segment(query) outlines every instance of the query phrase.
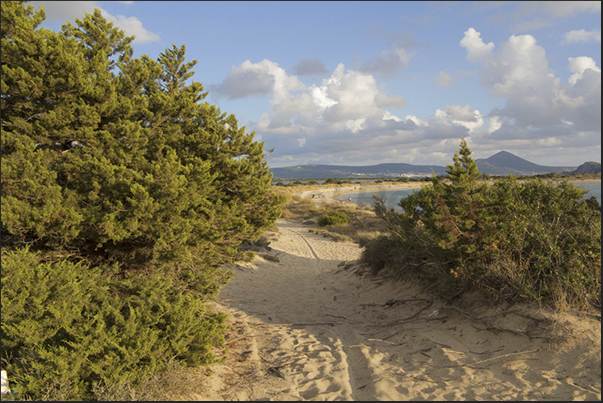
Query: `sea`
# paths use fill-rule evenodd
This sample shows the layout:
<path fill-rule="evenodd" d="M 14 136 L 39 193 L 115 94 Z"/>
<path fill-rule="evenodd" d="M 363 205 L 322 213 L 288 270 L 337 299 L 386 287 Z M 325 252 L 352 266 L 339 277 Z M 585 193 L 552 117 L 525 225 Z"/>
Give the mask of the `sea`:
<path fill-rule="evenodd" d="M 416 189 L 404 189 L 400 190 L 374 190 L 341 194 L 336 197 L 339 200 L 346 201 L 350 201 L 355 204 L 360 204 L 370 206 L 374 205 L 374 200 L 373 195 L 376 195 L 385 201 L 385 205 L 390 208 L 401 211 L 402 210 L 398 205 L 399 201 L 404 198 L 413 193 Z M 601 182 L 593 182 L 591 183 L 572 183 L 575 185 L 583 188 L 588 191 L 585 197 L 595 196 L 601 205 Z"/>

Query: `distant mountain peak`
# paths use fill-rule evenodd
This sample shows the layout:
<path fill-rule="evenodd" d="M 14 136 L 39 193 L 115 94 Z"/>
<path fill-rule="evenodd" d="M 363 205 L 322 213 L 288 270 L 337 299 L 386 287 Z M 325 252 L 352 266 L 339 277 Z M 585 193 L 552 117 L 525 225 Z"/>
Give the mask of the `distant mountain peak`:
<path fill-rule="evenodd" d="M 511 161 L 520 161 L 531 164 L 534 164 L 530 162 L 507 151 L 501 151 L 497 153 L 486 159 L 486 161 L 488 161 L 492 163 L 497 162 L 502 162 L 507 163 Z"/>
<path fill-rule="evenodd" d="M 338 178 L 372 178 L 377 177 L 381 178 L 390 177 L 429 177 L 434 173 L 438 175 L 446 175 L 446 167 L 437 165 L 415 165 L 403 163 L 383 163 L 383 164 L 364 166 L 320 165 L 301 165 L 286 167 L 270 168 L 275 180 L 315 179 Z M 500 175 L 504 176 L 512 174 L 517 176 L 543 174 L 552 172 L 561 173 L 567 173 L 574 171 L 577 167 L 558 167 L 544 166 L 532 163 L 507 151 L 501 151 L 488 158 L 475 160 L 480 172 L 491 175 Z M 596 163 L 589 163 L 582 169 L 597 170 Z M 597 168 L 600 170 L 600 163 Z"/>
<path fill-rule="evenodd" d="M 507 151 L 501 151 L 485 159 L 475 159 L 476 163 L 480 172 L 495 175 L 506 175 L 510 174 L 519 175 L 526 175 L 541 174 L 551 172 L 557 172 L 559 173 L 572 171 L 576 167 L 544 166 L 536 164 L 517 156 Z"/>
<path fill-rule="evenodd" d="M 513 154 L 507 151 L 503 150 L 495 154 L 488 158 L 496 157 L 495 156 L 503 155 L 503 156 L 507 155 L 515 157 L 518 157 Z"/>

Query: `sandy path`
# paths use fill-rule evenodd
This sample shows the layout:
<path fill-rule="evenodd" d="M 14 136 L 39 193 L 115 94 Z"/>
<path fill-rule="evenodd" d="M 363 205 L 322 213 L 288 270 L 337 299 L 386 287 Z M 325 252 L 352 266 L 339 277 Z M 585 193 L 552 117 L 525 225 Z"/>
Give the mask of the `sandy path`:
<path fill-rule="evenodd" d="M 600 319 L 568 314 L 558 317 L 554 327 L 542 312 L 514 307 L 511 313 L 492 309 L 472 310 L 470 319 L 462 309 L 448 307 L 424 294 L 416 287 L 393 281 L 377 281 L 354 274 L 353 266 L 344 265 L 359 258 L 360 250 L 356 244 L 333 241 L 309 232 L 303 225 L 280 219 L 276 222 L 281 233 L 270 245 L 279 261 L 273 262 L 257 257 L 253 263 L 238 265 L 230 284 L 223 288 L 217 308 L 230 313 L 232 332 L 228 335 L 229 357 L 224 363 L 212 367 L 213 375 L 206 378 L 207 392 L 190 398 L 202 400 L 412 400 L 601 400 Z"/>

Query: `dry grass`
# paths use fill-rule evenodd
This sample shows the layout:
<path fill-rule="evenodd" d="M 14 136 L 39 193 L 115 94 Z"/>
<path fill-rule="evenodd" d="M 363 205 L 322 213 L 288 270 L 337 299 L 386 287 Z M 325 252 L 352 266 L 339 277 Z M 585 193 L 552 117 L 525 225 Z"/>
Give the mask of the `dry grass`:
<path fill-rule="evenodd" d="M 371 210 L 363 209 L 359 209 L 352 205 L 319 204 L 312 202 L 312 200 L 303 198 L 292 194 L 283 209 L 282 217 L 295 222 L 299 222 L 310 227 L 310 231 L 325 236 L 330 237 L 337 241 L 349 241 L 359 243 L 362 247 L 371 239 L 375 238 L 386 231 L 386 227 L 385 222 L 377 217 Z M 347 224 L 334 225 L 322 227 L 318 226 L 318 221 L 321 216 L 332 210 L 342 211 L 351 218 Z"/>
<path fill-rule="evenodd" d="M 208 367 L 188 368 L 176 361 L 172 361 L 168 369 L 150 376 L 140 384 L 136 384 L 126 381 L 117 382 L 109 384 L 99 383 L 93 386 L 92 392 L 96 401 L 171 401 L 196 400 L 194 396 L 203 395 L 207 388 L 203 382 L 211 372 Z M 64 385 L 49 385 L 41 401 L 66 401 L 71 394 L 71 387 Z M 1 400 L 16 401 L 30 401 L 14 395 L 3 395 Z"/>

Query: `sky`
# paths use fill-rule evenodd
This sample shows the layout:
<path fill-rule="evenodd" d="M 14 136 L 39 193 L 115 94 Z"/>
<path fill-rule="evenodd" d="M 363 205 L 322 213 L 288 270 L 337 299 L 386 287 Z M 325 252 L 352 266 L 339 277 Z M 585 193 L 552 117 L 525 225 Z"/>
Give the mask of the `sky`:
<path fill-rule="evenodd" d="M 489 157 L 504 150 L 537 164 L 551 166 L 578 166 L 587 161 L 601 162 L 601 2 L 575 1 L 466 2 L 290 1 L 32 1 L 36 8 L 43 4 L 47 17 L 43 27 L 59 31 L 63 23 L 80 19 L 98 7 L 105 18 L 134 38 L 134 57 L 145 54 L 155 59 L 168 48 L 185 44 L 187 60 L 197 60 L 192 80 L 201 82 L 209 93 L 205 100 L 237 118 L 264 146 L 270 167 L 318 164 L 361 166 L 396 162 L 423 165 L 449 165 L 463 137 L 468 143 L 474 159 Z"/>

